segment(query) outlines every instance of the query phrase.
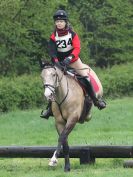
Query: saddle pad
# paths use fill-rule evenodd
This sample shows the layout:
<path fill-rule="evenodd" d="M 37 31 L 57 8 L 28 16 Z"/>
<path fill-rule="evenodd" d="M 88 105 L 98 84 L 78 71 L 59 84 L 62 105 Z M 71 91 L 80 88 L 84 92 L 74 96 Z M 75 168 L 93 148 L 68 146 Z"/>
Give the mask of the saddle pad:
<path fill-rule="evenodd" d="M 92 75 L 90 74 L 89 73 L 90 80 L 92 84 L 94 91 L 97 93 L 99 90 L 100 89 L 96 81 Z"/>

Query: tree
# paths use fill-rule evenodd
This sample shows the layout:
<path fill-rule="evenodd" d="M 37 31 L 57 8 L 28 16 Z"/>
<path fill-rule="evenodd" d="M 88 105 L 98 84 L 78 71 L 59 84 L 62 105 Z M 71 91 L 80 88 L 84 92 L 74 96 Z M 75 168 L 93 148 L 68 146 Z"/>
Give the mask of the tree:
<path fill-rule="evenodd" d="M 90 51 L 90 56 L 93 61 L 99 66 L 104 67 L 113 66 L 111 65 L 118 64 L 132 61 L 132 55 L 131 55 L 133 47 L 133 42 L 131 37 L 133 33 L 133 30 L 132 25 L 133 27 L 132 18 L 132 8 L 131 1 L 126 1 L 120 0 L 116 1 L 112 0 L 95 0 L 97 1 L 89 0 L 79 0 L 74 4 L 72 5 L 76 6 L 79 11 L 80 15 L 80 20 L 83 24 L 86 31 L 85 40 L 88 40 L 88 47 Z M 72 4 L 72 0 L 68 0 L 70 1 L 68 2 Z"/>
<path fill-rule="evenodd" d="M 50 33 L 52 33 L 53 21 L 52 16 L 56 9 L 63 4 L 65 5 L 65 0 L 60 5 L 60 1 L 56 1 L 54 4 L 53 1 L 43 0 L 21 0 L 23 1 L 17 0 L 2 0 L 0 6 L 0 16 L 1 20 L 0 33 L 0 44 L 1 42 L 0 49 L 1 50 L 0 57 L 0 75 L 7 75 L 16 74 L 31 73 L 40 70 L 38 60 L 42 58 L 48 58 L 47 43 L 49 39 Z"/>

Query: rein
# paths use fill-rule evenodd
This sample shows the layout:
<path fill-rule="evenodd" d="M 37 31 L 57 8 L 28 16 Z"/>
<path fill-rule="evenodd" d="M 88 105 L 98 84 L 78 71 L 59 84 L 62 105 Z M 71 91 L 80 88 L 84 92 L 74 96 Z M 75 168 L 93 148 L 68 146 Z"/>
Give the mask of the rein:
<path fill-rule="evenodd" d="M 55 101 L 57 104 L 59 108 L 59 110 L 61 114 L 63 120 L 65 120 L 62 113 L 61 106 L 67 97 L 69 92 L 68 81 L 67 79 L 67 92 L 65 96 L 59 104 L 55 99 Z M 60 79 L 60 81 L 61 81 L 61 80 Z"/>

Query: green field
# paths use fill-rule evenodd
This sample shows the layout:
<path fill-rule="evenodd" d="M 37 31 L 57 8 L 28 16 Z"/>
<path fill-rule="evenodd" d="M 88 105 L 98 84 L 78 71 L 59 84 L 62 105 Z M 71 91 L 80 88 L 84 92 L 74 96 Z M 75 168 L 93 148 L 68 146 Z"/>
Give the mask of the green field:
<path fill-rule="evenodd" d="M 78 124 L 74 129 L 69 137 L 69 144 L 72 145 L 133 145 L 133 117 L 132 119 L 133 111 L 133 98 L 122 98 L 124 99 L 107 100 L 108 106 L 105 110 L 101 111 L 94 109 L 92 115 L 92 120 L 84 124 Z M 48 165 L 48 159 L 8 159 L 0 158 L 0 177 L 44 177 L 42 176 L 51 177 L 62 177 L 66 176 L 71 177 L 79 177 L 81 176 L 86 177 L 90 176 L 92 177 L 96 176 L 101 177 L 116 177 L 128 177 L 133 175 L 133 169 L 123 169 L 123 159 L 96 159 L 95 165 L 79 165 L 79 159 L 71 159 L 71 172 L 67 174 L 63 172 L 63 168 L 64 163 L 63 159 L 59 159 L 59 163 L 57 167 L 52 169 Z M 57 144 L 57 135 L 56 131 L 54 127 L 54 121 L 52 117 L 50 120 L 44 120 L 39 117 L 41 110 L 36 109 L 38 110 L 20 111 L 11 112 L 9 113 L 0 115 L 0 146 L 13 145 L 45 145 L 45 146 Z"/>

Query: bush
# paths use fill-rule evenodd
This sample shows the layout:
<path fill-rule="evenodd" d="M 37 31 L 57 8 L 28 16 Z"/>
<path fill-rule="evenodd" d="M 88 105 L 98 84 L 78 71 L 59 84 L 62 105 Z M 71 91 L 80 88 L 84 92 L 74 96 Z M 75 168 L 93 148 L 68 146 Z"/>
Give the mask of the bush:
<path fill-rule="evenodd" d="M 117 65 L 110 69 L 102 70 L 101 69 L 98 75 L 102 83 L 104 90 L 104 96 L 107 97 L 113 97 L 129 96 L 133 94 L 133 67 L 132 63 L 130 63 L 126 65 L 121 65 L 119 66 Z"/>
<path fill-rule="evenodd" d="M 11 79 L 9 78 L 4 78 L 0 80 L 0 111 L 3 112 L 4 112 L 15 109 L 15 108 L 26 109 L 34 107 L 39 107 L 43 104 L 44 104 L 43 94 L 43 90 L 41 80 L 39 76 L 23 76 L 15 78 Z"/>

